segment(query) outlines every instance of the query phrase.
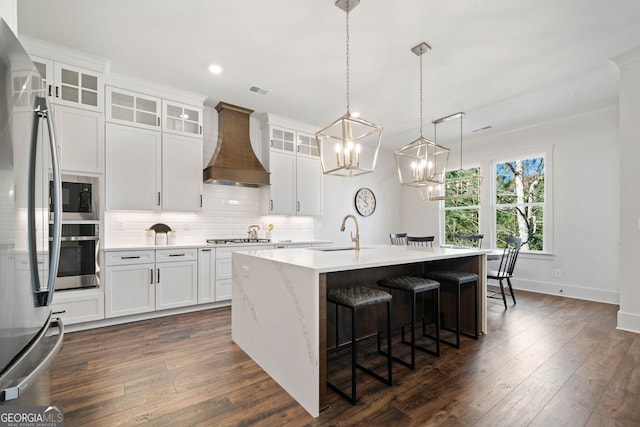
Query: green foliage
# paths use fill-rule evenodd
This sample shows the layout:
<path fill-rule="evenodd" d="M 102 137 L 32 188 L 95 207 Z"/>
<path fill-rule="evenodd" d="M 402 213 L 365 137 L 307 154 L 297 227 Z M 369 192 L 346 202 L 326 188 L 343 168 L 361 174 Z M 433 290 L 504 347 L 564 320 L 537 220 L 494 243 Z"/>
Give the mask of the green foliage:
<path fill-rule="evenodd" d="M 498 247 L 503 249 L 505 237 L 516 236 L 522 239 L 524 249 L 534 251 L 542 251 L 544 239 L 543 221 L 545 194 L 545 162 L 543 157 L 535 157 L 496 164 L 496 238 Z M 445 190 L 447 198 L 444 203 L 445 207 L 445 243 L 457 245 L 453 234 L 479 234 L 480 176 L 479 167 L 470 169 L 447 172 Z"/>
<path fill-rule="evenodd" d="M 445 201 L 445 208 L 450 208 L 445 210 L 445 243 L 456 245 L 460 243 L 454 240 L 454 234 L 479 234 L 479 228 L 480 181 L 480 171 L 478 167 L 467 169 L 447 172 L 445 184 L 445 193 L 448 198 Z"/>
<path fill-rule="evenodd" d="M 497 246 L 501 248 L 505 246 L 504 238 L 510 236 L 516 236 L 521 238 L 525 249 L 533 251 L 543 251 L 543 207 L 537 204 L 544 203 L 545 189 L 545 166 L 544 157 L 525 159 L 496 164 L 496 228 Z"/>

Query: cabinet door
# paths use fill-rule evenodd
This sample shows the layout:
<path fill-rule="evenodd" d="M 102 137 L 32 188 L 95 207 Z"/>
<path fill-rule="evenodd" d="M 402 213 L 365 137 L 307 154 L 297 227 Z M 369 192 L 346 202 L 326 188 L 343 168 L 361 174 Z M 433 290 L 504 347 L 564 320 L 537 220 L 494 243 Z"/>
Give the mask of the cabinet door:
<path fill-rule="evenodd" d="M 134 126 L 154 130 L 160 130 L 160 118 L 161 100 L 158 98 L 112 87 L 107 87 L 106 94 L 106 120 L 109 122 Z"/>
<path fill-rule="evenodd" d="M 201 107 L 197 107 L 173 102 L 171 101 L 163 100 L 163 112 L 162 129 L 164 132 L 181 135 L 202 137 L 203 133 L 202 122 L 202 117 L 203 111 Z"/>
<path fill-rule="evenodd" d="M 156 282 L 156 310 L 187 306 L 197 304 L 197 261 L 186 261 L 182 262 L 177 262 L 157 263 Z"/>
<path fill-rule="evenodd" d="M 202 187 L 203 183 L 202 168 L 202 140 L 169 134 L 163 134 L 162 149 L 162 192 L 163 198 L 162 209 L 169 211 L 200 211 L 202 206 Z"/>
<path fill-rule="evenodd" d="M 297 156 L 296 178 L 297 214 L 302 215 L 318 215 L 322 214 L 322 177 L 323 175 L 320 160 L 316 158 Z"/>
<path fill-rule="evenodd" d="M 104 76 L 100 73 L 61 63 L 54 62 L 54 74 L 55 86 L 54 90 L 55 104 L 64 105 L 102 112 L 104 103 L 103 95 L 104 93 Z"/>
<path fill-rule="evenodd" d="M 61 168 L 64 171 L 102 173 L 104 168 L 104 118 L 101 113 L 62 106 L 56 106 L 53 114 L 55 123 L 56 141 L 59 148 Z"/>
<path fill-rule="evenodd" d="M 33 62 L 40 74 L 40 75 L 44 81 L 46 91 L 46 95 L 48 99 L 53 96 L 54 82 L 54 70 L 53 61 L 48 59 L 32 56 L 31 58 Z"/>
<path fill-rule="evenodd" d="M 295 153 L 297 148 L 295 132 L 290 130 L 274 127 L 270 127 L 270 145 L 271 149 L 279 150 L 291 153 Z"/>
<path fill-rule="evenodd" d="M 113 209 L 159 211 L 161 204 L 161 132 L 108 123 L 106 127 L 106 170 L 107 208 Z"/>
<path fill-rule="evenodd" d="M 214 302 L 215 300 L 215 257 L 213 248 L 200 248 L 198 252 L 198 304 Z"/>
<path fill-rule="evenodd" d="M 107 266 L 105 269 L 105 317 L 109 318 L 153 311 L 155 310 L 155 264 L 139 264 L 116 266 Z"/>
<path fill-rule="evenodd" d="M 319 151 L 315 137 L 315 135 L 307 134 L 298 131 L 297 136 L 298 145 L 297 150 L 298 154 L 301 154 L 307 156 L 311 156 L 319 158 Z"/>
<path fill-rule="evenodd" d="M 274 214 L 291 215 L 295 214 L 296 201 L 294 184 L 296 156 L 289 154 L 272 151 L 270 153 L 270 183 L 270 214 Z"/>

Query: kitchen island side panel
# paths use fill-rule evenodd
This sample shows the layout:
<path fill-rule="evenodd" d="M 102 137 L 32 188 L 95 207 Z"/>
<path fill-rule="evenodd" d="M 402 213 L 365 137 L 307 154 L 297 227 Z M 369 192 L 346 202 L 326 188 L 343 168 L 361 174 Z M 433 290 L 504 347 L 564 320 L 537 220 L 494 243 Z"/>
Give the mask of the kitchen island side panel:
<path fill-rule="evenodd" d="M 320 389 L 319 382 L 321 361 L 319 355 L 320 336 L 319 317 L 320 307 L 324 308 L 319 299 L 319 275 L 312 269 L 272 261 L 235 252 L 232 255 L 233 280 L 232 285 L 232 340 L 308 411 L 314 417 L 319 416 Z"/>

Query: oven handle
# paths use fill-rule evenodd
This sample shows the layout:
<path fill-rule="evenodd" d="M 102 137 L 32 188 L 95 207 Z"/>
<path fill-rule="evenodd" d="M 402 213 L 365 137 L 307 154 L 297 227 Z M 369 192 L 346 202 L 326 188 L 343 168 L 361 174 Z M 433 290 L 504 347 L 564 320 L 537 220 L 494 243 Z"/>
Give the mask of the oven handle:
<path fill-rule="evenodd" d="M 99 240 L 99 236 L 69 236 L 65 237 L 61 237 L 61 241 L 95 241 Z M 50 241 L 52 241 L 52 238 L 49 238 Z"/>

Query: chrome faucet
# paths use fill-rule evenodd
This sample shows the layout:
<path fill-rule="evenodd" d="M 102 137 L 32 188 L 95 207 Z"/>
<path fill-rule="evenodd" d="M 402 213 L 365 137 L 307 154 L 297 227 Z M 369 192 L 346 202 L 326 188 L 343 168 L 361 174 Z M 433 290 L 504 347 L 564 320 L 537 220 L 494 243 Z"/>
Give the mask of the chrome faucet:
<path fill-rule="evenodd" d="M 355 244 L 355 250 L 358 251 L 360 250 L 359 233 L 359 226 L 357 220 L 355 216 L 351 214 L 350 214 L 348 215 L 347 215 L 343 218 L 341 226 L 340 231 L 344 232 L 345 230 L 345 224 L 348 218 L 352 218 L 355 224 L 356 228 L 356 234 L 354 238 L 353 233 L 354 232 L 350 232 L 351 239 Z"/>

